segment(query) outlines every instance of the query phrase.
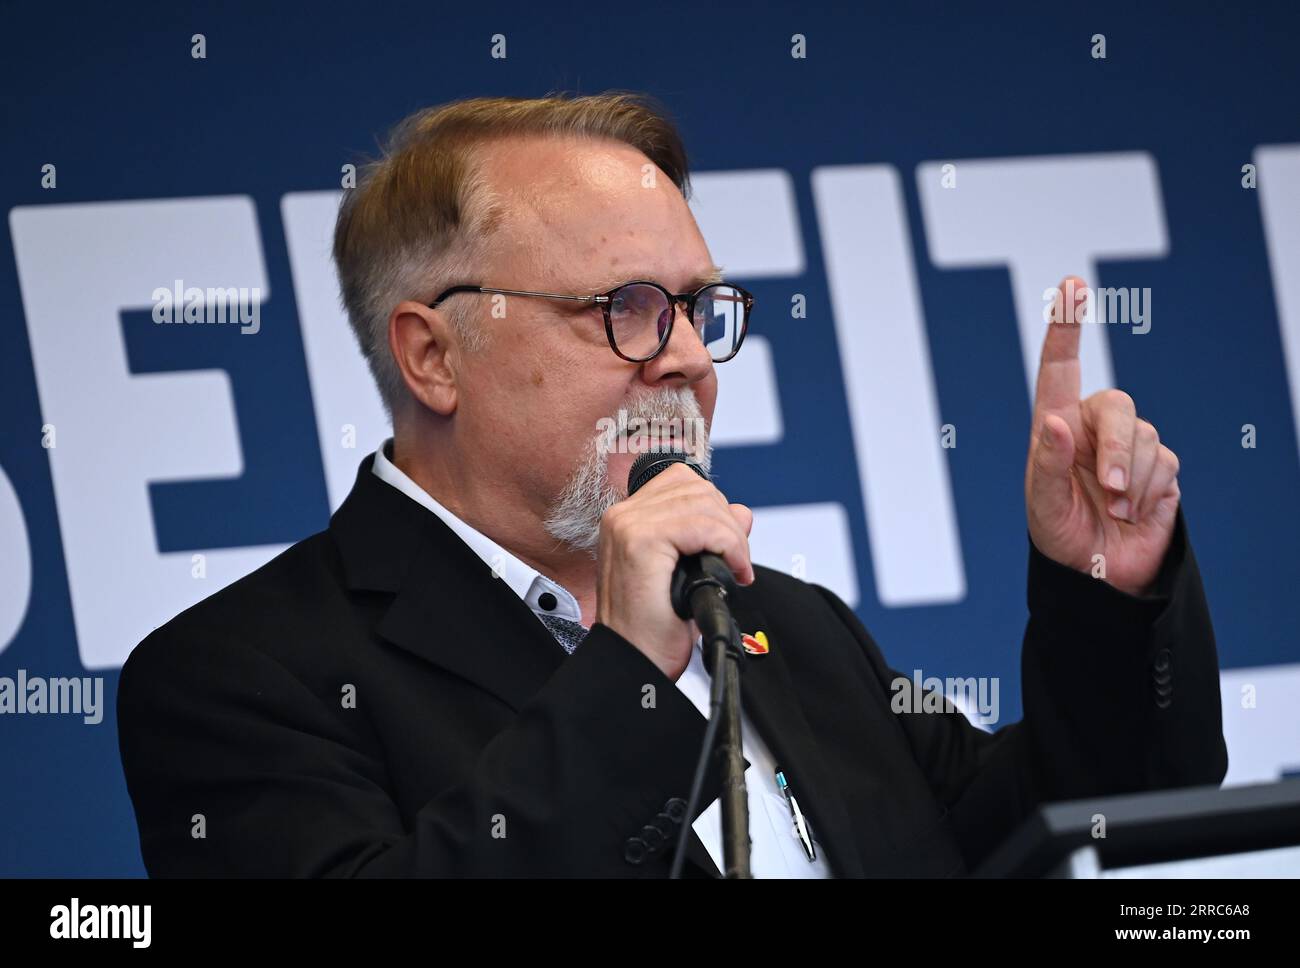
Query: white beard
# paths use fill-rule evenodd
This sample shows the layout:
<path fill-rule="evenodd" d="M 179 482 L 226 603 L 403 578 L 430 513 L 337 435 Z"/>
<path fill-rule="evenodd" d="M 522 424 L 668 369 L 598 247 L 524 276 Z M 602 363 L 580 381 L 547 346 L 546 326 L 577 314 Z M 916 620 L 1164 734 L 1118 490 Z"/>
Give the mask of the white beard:
<path fill-rule="evenodd" d="M 574 549 L 585 551 L 595 558 L 598 544 L 601 520 L 606 510 L 626 497 L 626 485 L 616 487 L 608 481 L 607 435 L 602 431 L 593 436 L 584 458 L 551 506 L 544 523 L 545 530 L 553 537 Z M 693 446 L 688 455 L 706 474 L 710 474 L 712 449 L 696 397 L 688 387 L 674 389 L 666 388 L 646 394 L 623 408 L 628 422 L 640 417 L 652 426 L 663 426 L 676 419 L 683 426 L 700 427 L 703 433 L 687 433 L 685 443 Z"/>

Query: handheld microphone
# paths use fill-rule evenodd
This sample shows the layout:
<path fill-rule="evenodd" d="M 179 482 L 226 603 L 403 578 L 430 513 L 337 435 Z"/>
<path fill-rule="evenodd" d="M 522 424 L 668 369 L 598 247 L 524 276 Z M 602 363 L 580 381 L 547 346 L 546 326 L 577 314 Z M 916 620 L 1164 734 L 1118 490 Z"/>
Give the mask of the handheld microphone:
<path fill-rule="evenodd" d="M 682 619 L 694 618 L 704 640 L 706 658 L 712 654 L 707 645 L 721 638 L 732 642 L 732 619 L 726 598 L 736 588 L 734 575 L 719 555 L 706 552 L 681 557 L 674 571 L 670 587 L 671 601 L 675 613 Z M 629 471 L 628 490 L 629 497 L 660 473 L 677 463 L 684 463 L 705 479 L 709 479 L 703 469 L 681 452 L 647 452 L 637 458 Z"/>

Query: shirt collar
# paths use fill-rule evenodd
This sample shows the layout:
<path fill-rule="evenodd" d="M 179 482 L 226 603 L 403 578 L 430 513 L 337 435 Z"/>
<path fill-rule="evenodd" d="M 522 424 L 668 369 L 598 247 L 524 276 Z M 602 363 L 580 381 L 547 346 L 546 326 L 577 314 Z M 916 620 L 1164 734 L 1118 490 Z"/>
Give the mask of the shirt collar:
<path fill-rule="evenodd" d="M 581 611 L 574 596 L 560 584 L 543 575 L 486 535 L 466 523 L 436 500 L 393 463 L 388 455 L 391 450 L 391 437 L 375 452 L 373 466 L 374 474 L 435 514 L 473 551 L 537 614 L 546 614 L 581 622 Z M 554 600 L 554 607 L 547 609 L 543 603 L 543 597 L 549 594 Z M 552 604 L 548 597 L 544 604 Z"/>

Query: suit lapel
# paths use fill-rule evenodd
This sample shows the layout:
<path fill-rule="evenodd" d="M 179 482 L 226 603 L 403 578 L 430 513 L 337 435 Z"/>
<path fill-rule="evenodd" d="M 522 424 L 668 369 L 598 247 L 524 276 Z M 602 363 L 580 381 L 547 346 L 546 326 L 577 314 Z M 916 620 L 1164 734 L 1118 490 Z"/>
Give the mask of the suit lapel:
<path fill-rule="evenodd" d="M 829 866 L 838 877 L 862 877 L 863 872 L 851 822 L 835 779 L 824 762 L 798 700 L 780 641 L 770 641 L 770 654 L 759 656 L 744 654 L 742 661 L 741 677 L 742 710 L 758 730 L 785 773 L 801 809 L 809 816 L 813 834 L 826 853 Z M 760 609 L 748 600 L 743 589 L 731 598 L 733 614 L 743 633 L 771 629 Z"/>
<path fill-rule="evenodd" d="M 354 489 L 330 522 L 341 551 L 348 585 L 354 590 L 391 592 L 394 598 L 377 625 L 378 634 L 392 644 L 473 683 L 518 710 L 538 691 L 567 657 L 562 647 L 504 581 L 492 577 L 491 568 L 435 515 L 372 474 L 373 455 L 362 463 Z"/>

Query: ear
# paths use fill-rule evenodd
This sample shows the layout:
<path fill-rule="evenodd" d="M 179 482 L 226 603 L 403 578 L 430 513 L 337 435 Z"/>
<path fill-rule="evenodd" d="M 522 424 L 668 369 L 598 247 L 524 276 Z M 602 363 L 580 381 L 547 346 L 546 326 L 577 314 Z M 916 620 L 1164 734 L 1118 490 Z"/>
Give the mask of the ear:
<path fill-rule="evenodd" d="M 456 409 L 458 393 L 456 365 L 458 346 L 451 323 L 442 312 L 413 301 L 404 301 L 395 307 L 389 319 L 388 335 L 390 351 L 412 396 L 430 410 L 443 416 L 450 416 Z"/>

